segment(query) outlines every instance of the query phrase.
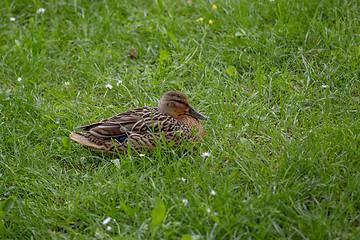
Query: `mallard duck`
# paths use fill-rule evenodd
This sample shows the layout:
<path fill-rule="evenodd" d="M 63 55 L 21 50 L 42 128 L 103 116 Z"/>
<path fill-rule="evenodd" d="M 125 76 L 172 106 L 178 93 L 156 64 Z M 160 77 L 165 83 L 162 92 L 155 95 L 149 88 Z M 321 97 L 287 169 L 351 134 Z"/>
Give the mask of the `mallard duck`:
<path fill-rule="evenodd" d="M 152 106 L 136 108 L 99 121 L 91 124 L 74 128 L 76 130 L 83 130 L 87 132 L 81 133 L 72 132 L 69 138 L 92 149 L 103 151 L 111 155 L 121 152 L 126 152 L 130 147 L 136 150 L 149 149 L 155 149 L 157 142 L 164 146 L 164 141 L 170 143 L 176 148 L 182 140 L 190 140 L 196 143 L 200 143 L 203 136 L 203 129 L 199 120 L 200 119 L 206 120 L 206 117 L 198 112 L 190 105 L 188 100 L 183 93 L 176 91 L 167 91 L 161 98 L 157 108 Z"/>

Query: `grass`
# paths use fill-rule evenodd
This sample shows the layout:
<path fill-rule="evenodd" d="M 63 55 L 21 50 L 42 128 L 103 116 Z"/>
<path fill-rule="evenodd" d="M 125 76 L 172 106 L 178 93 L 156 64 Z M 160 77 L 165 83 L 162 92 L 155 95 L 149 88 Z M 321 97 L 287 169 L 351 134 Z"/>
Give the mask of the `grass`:
<path fill-rule="evenodd" d="M 112 1 L 47 1 L 5 0 L 0 2 L 0 53 L 0 239 L 297 239 L 358 239 L 360 235 L 360 123 L 359 106 L 360 4 L 356 1 L 299 1 L 269 0 L 217 1 Z M 208 116 L 208 121 L 203 122 L 206 134 L 199 151 L 188 154 L 177 151 L 157 149 L 153 155 L 125 154 L 116 159 L 100 156 L 71 141 L 68 136 L 73 127 L 89 123 L 135 107 L 157 104 L 160 97 L 167 90 L 183 91 L 197 110 Z M 138 51 L 138 58 L 128 58 L 131 45 Z M 110 216 L 116 220 L 104 226 L 101 221 Z M 203 152 L 210 152 L 210 157 L 201 157 Z M 38 8 L 45 8 L 45 13 L 37 13 Z M 113 89 L 106 88 L 105 84 L 113 84 Z"/>

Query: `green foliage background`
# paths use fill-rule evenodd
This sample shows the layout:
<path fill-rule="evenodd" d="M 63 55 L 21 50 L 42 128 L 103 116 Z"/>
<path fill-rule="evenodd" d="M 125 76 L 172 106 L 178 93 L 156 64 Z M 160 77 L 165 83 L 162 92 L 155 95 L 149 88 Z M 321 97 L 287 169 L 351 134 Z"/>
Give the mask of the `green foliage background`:
<path fill-rule="evenodd" d="M 0 238 L 17 239 L 161 239 L 286 239 L 359 239 L 360 196 L 359 155 L 360 137 L 359 104 L 360 5 L 358 1 L 320 1 L 251 0 L 216 1 L 196 0 L 118 1 L 2 0 L 0 7 Z M 168 90 L 178 90 L 184 92 L 196 109 L 210 118 L 203 124 L 206 131 L 204 142 L 197 153 L 187 154 L 177 151 L 157 149 L 153 156 L 124 155 L 115 160 L 100 156 L 70 141 L 68 135 L 73 127 L 92 122 L 135 107 L 157 104 L 161 94 Z M 109 231 L 101 223 L 108 215 L 115 219 L 107 225 L 113 228 Z M 131 46 L 139 53 L 137 59 L 128 58 Z M 210 157 L 201 157 L 203 152 L 210 152 Z M 39 8 L 45 8 L 45 13 L 37 13 Z M 214 189 L 217 195 L 209 195 Z M 113 89 L 105 88 L 110 83 Z"/>

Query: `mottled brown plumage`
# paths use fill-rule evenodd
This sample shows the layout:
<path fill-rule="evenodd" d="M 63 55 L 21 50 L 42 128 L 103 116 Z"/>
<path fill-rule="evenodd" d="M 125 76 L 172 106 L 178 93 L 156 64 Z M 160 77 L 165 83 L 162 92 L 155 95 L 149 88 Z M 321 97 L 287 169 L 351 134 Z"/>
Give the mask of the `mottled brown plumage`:
<path fill-rule="evenodd" d="M 175 148 L 184 140 L 190 140 L 196 143 L 200 143 L 203 136 L 203 130 L 199 119 L 206 119 L 206 117 L 194 110 L 190 105 L 186 97 L 183 93 L 175 91 L 168 91 L 162 97 L 159 103 L 158 107 L 144 107 L 133 109 L 99 121 L 91 124 L 74 128 L 74 129 L 87 131 L 84 133 L 78 133 L 72 132 L 69 137 L 77 142 L 93 149 L 100 150 L 110 154 L 115 154 L 117 151 L 122 152 L 127 151 L 129 146 L 137 150 L 146 149 L 154 149 L 157 143 L 164 146 L 164 142 L 172 143 Z"/>

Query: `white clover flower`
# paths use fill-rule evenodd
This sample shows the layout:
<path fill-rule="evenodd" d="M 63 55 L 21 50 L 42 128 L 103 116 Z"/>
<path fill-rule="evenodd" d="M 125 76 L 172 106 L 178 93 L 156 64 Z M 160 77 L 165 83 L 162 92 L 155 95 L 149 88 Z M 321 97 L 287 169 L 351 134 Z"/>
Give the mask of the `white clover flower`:
<path fill-rule="evenodd" d="M 16 81 L 21 82 L 22 80 L 22 78 L 20 77 L 16 79 L 18 80 Z"/>
<path fill-rule="evenodd" d="M 209 213 L 211 213 L 211 209 L 209 208 L 208 207 L 206 211 Z"/>
<path fill-rule="evenodd" d="M 206 158 L 210 156 L 211 154 L 208 152 L 204 152 L 203 154 L 202 152 L 202 157 Z"/>
<path fill-rule="evenodd" d="M 186 178 L 180 177 L 182 178 L 178 178 L 178 180 L 180 180 L 184 182 L 186 182 Z"/>
<path fill-rule="evenodd" d="M 218 214 L 218 212 L 214 212 L 214 215 L 217 216 Z"/>
<path fill-rule="evenodd" d="M 329 88 L 329 86 L 327 85 L 323 85 L 320 87 L 325 88 Z"/>
<path fill-rule="evenodd" d="M 45 11 L 45 9 L 43 8 L 39 8 L 37 11 L 38 14 L 43 14 Z"/>
<path fill-rule="evenodd" d="M 111 231 L 112 229 L 112 227 L 111 226 L 107 226 L 106 229 L 106 230 Z"/>
<path fill-rule="evenodd" d="M 64 83 L 66 86 L 70 85 L 70 82 L 66 82 Z"/>
<path fill-rule="evenodd" d="M 118 86 L 122 84 L 122 81 L 120 79 L 117 83 L 117 87 Z"/>
<path fill-rule="evenodd" d="M 211 190 L 210 195 L 214 195 L 212 196 L 216 195 L 216 192 L 214 190 Z"/>
<path fill-rule="evenodd" d="M 10 21 L 12 21 L 12 22 L 16 20 L 16 18 L 12 17 L 11 16 Z"/>
<path fill-rule="evenodd" d="M 114 87 L 110 84 L 106 84 L 105 87 L 109 89 L 112 89 Z"/>
<path fill-rule="evenodd" d="M 140 157 L 145 157 L 145 154 L 139 154 Z"/>
<path fill-rule="evenodd" d="M 102 224 L 105 225 L 106 225 L 110 222 L 112 218 L 110 217 L 108 217 L 104 220 L 103 220 Z"/>
<path fill-rule="evenodd" d="M 182 200 L 182 201 L 185 207 L 186 205 L 187 207 L 188 202 L 189 201 L 185 198 L 183 199 Z"/>

